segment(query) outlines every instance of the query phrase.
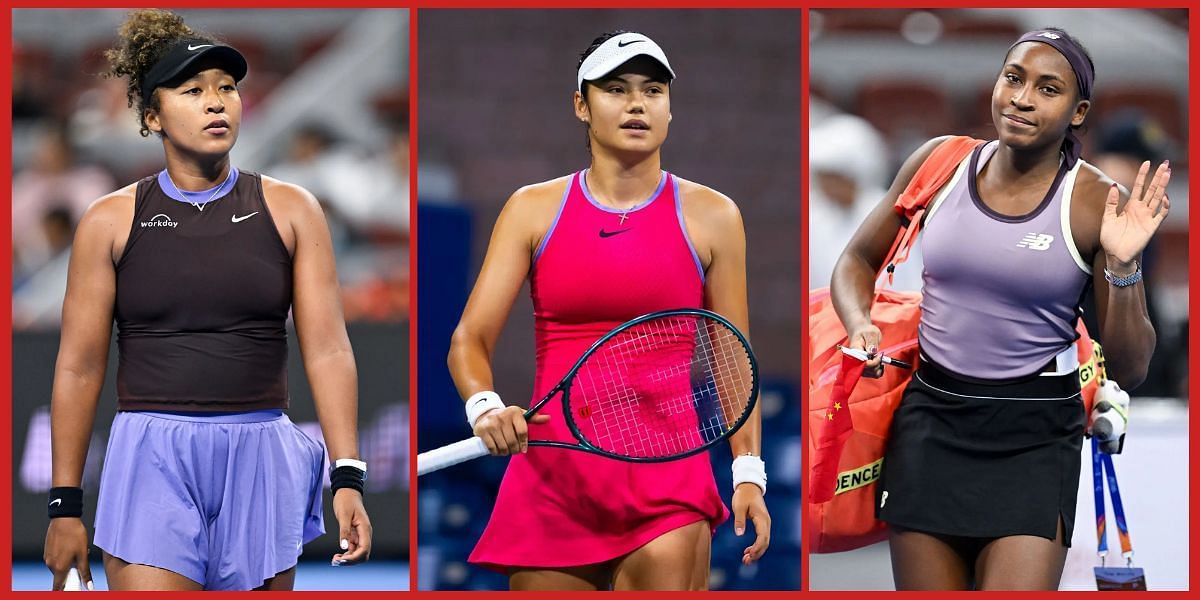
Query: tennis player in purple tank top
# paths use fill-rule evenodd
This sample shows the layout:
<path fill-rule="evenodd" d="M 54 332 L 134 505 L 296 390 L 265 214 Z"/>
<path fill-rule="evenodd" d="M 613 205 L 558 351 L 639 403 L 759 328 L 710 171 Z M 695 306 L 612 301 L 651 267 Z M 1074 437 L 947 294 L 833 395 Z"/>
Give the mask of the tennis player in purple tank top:
<path fill-rule="evenodd" d="M 1147 311 L 1139 256 L 1167 214 L 1170 166 L 1143 164 L 1131 191 L 1081 159 L 1075 131 L 1083 125 L 1091 107 L 1094 66 L 1085 48 L 1064 30 L 1053 28 L 1028 32 L 1011 46 L 996 77 L 990 108 L 998 139 L 975 149 L 940 192 L 925 216 L 923 248 L 925 267 L 919 340 L 923 358 L 894 416 L 877 499 L 876 516 L 889 524 L 893 574 L 898 589 L 1057 589 L 1071 537 L 1078 486 L 1081 444 L 1087 421 L 1080 396 L 1074 344 L 1076 319 L 1081 310 L 1096 310 L 1110 378 L 1131 390 L 1143 381 L 1156 338 Z M 831 295 L 852 346 L 869 352 L 864 375 L 879 377 L 881 332 L 869 318 L 876 275 L 902 223 L 892 205 L 942 138 L 924 144 L 906 160 L 885 197 L 859 228 L 836 264 Z M 1095 286 L 1096 306 L 1078 306 L 1088 285 Z"/>
<path fill-rule="evenodd" d="M 342 553 L 333 556 L 334 565 L 360 563 L 371 554 L 371 525 L 361 499 L 367 465 L 358 458 L 356 367 L 342 315 L 329 231 L 316 198 L 300 187 L 235 168 L 228 157 L 239 132 L 242 107 L 237 85 L 249 69 L 239 51 L 185 25 L 178 14 L 140 9 L 122 25 L 106 77 L 128 77 L 128 98 L 145 135 L 160 137 L 167 168 L 95 201 L 80 221 L 72 249 L 60 346 L 52 393 L 53 486 L 48 501 L 49 523 L 44 556 L 59 591 L 73 566 L 88 589 L 92 587 L 80 486 L 114 323 L 118 330 L 117 415 L 112 426 L 99 490 L 94 543 L 102 550 L 107 579 L 112 590 L 291 590 L 302 546 L 323 533 L 323 483 L 329 476 Z M 288 421 L 286 319 L 291 311 L 332 469 L 324 473 L 326 449 Z"/>

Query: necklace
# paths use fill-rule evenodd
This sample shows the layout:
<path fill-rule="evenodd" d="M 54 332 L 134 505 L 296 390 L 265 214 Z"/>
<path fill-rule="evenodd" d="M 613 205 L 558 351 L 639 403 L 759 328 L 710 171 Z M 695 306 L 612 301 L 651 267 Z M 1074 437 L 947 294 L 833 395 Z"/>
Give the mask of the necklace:
<path fill-rule="evenodd" d="M 187 202 L 196 208 L 202 212 L 204 207 L 222 193 L 226 185 L 232 178 L 234 170 L 231 168 L 225 179 L 217 186 L 215 187 L 213 192 L 208 198 L 201 202 L 191 201 Z M 168 181 L 181 198 L 187 198 L 188 192 L 179 189 L 171 177 L 168 170 L 166 171 Z"/>

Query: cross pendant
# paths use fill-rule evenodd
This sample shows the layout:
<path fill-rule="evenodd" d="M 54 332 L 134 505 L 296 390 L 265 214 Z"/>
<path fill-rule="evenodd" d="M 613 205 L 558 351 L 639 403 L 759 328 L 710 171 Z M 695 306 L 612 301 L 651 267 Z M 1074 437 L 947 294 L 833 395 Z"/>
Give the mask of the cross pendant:
<path fill-rule="evenodd" d="M 620 223 L 622 226 L 625 220 L 626 220 L 628 216 L 628 212 L 623 212 L 620 216 Z"/>

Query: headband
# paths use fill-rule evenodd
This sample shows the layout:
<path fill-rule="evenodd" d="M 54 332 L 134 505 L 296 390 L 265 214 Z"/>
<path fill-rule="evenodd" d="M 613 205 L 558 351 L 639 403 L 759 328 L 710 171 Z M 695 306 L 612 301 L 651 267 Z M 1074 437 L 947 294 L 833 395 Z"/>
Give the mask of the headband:
<path fill-rule="evenodd" d="M 1094 82 L 1094 66 L 1082 47 L 1062 32 L 1050 30 L 1034 30 L 1024 34 L 1009 48 L 1009 52 L 1017 45 L 1024 42 L 1039 42 L 1055 48 L 1068 62 L 1076 76 L 1080 97 L 1085 100 L 1091 100 Z M 1063 149 L 1066 160 L 1066 168 L 1072 168 L 1081 155 L 1082 143 L 1072 129 L 1068 128 L 1063 144 Z"/>

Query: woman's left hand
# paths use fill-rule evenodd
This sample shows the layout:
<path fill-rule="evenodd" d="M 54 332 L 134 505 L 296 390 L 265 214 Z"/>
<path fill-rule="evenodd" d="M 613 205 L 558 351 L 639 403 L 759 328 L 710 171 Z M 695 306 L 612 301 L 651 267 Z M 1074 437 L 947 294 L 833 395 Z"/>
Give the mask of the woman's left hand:
<path fill-rule="evenodd" d="M 761 488 L 752 483 L 742 483 L 737 486 L 734 492 L 732 500 L 732 508 L 734 520 L 735 534 L 739 536 L 744 535 L 747 518 L 752 522 L 756 537 L 755 542 L 745 549 L 741 563 L 748 565 L 757 560 L 765 553 L 769 546 L 770 538 L 771 518 L 767 509 Z"/>
<path fill-rule="evenodd" d="M 372 535 L 372 528 L 362 500 L 361 493 L 351 488 L 340 488 L 333 498 L 333 510 L 339 526 L 339 541 L 343 552 L 333 556 L 332 564 L 336 566 L 357 564 L 368 560 L 371 551 Z"/>
<path fill-rule="evenodd" d="M 1152 178 L 1147 182 L 1151 162 L 1147 161 L 1140 167 L 1128 200 L 1119 215 L 1117 210 L 1120 193 L 1115 183 L 1110 189 L 1106 202 L 1100 232 L 1100 245 L 1106 255 L 1110 269 L 1134 269 L 1133 264 L 1165 218 L 1169 208 L 1169 200 L 1165 194 L 1171 173 L 1169 161 L 1165 161 L 1156 169 Z M 1117 272 L 1123 276 L 1129 273 Z"/>

